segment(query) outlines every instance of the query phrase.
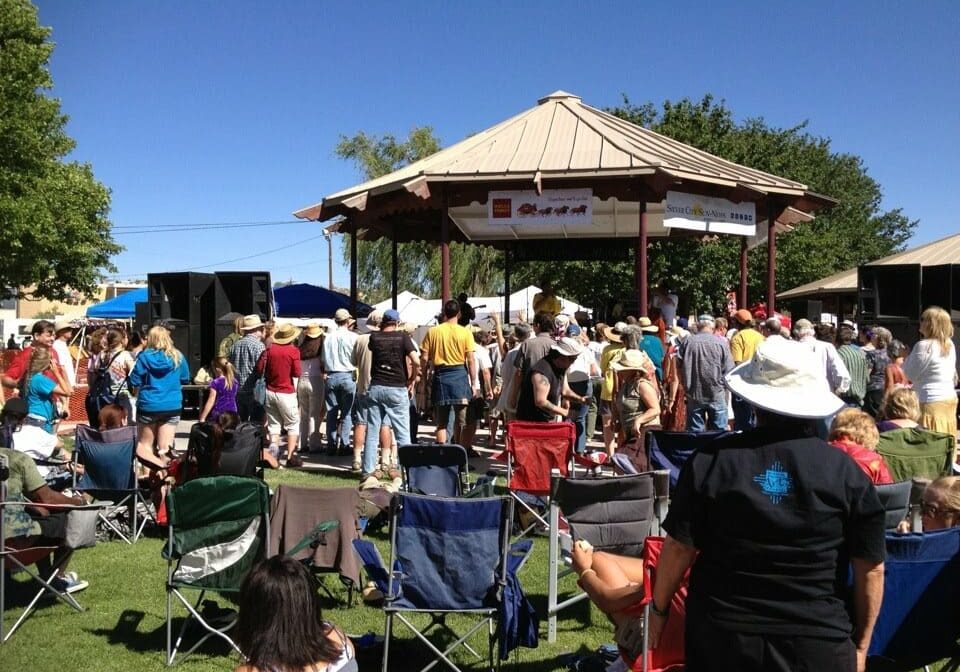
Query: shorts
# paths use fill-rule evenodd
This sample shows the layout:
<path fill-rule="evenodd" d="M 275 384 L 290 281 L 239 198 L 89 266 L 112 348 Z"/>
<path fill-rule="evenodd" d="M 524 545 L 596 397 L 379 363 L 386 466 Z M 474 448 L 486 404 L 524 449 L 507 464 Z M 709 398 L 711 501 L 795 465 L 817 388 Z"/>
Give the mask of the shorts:
<path fill-rule="evenodd" d="M 468 403 L 466 409 L 466 424 L 475 424 L 485 416 L 487 408 L 487 401 L 483 398 L 473 398 Z"/>
<path fill-rule="evenodd" d="M 435 421 L 438 429 L 442 429 L 447 427 L 450 414 L 455 412 L 455 425 L 464 426 L 467 422 L 467 405 L 439 405 L 435 407 Z"/>
<path fill-rule="evenodd" d="M 151 412 L 142 410 L 138 412 L 136 420 L 138 425 L 160 425 L 164 424 L 176 426 L 180 421 L 180 412 Z"/>
<path fill-rule="evenodd" d="M 299 435 L 300 425 L 300 418 L 298 398 L 296 393 L 284 393 L 274 392 L 267 390 L 265 408 L 267 419 L 268 434 L 279 435 L 282 429 L 287 431 L 288 435 Z"/>

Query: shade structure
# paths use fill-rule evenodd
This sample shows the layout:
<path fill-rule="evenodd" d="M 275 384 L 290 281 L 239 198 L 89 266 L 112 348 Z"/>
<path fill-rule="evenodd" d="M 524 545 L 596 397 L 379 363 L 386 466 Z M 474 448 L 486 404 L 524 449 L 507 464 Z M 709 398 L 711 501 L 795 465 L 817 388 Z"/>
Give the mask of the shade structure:
<path fill-rule="evenodd" d="M 144 287 L 126 292 L 112 299 L 87 307 L 86 316 L 91 318 L 110 319 L 134 319 L 136 310 L 135 304 L 148 301 L 148 289 Z"/>
<path fill-rule="evenodd" d="M 274 298 L 276 305 L 278 317 L 332 317 L 339 308 L 351 309 L 351 301 L 349 296 L 321 287 L 303 283 L 274 288 Z M 367 315 L 371 309 L 367 304 L 359 303 L 355 311 L 361 316 Z"/>
<path fill-rule="evenodd" d="M 559 90 L 539 100 L 536 106 L 430 156 L 389 174 L 337 192 L 293 213 L 299 218 L 325 221 L 339 216 L 338 229 L 369 241 L 385 236 L 399 242 L 417 240 L 440 242 L 443 269 L 449 269 L 447 245 L 451 240 L 484 243 L 511 250 L 537 248 L 545 240 L 598 240 L 623 238 L 635 240 L 641 307 L 646 308 L 646 249 L 648 238 L 688 234 L 664 227 L 663 214 L 667 192 L 685 193 L 737 203 L 757 203 L 755 222 L 773 229 L 776 224 L 789 226 L 834 203 L 833 199 L 811 192 L 805 184 L 733 163 L 591 107 L 572 94 Z M 491 220 L 492 192 L 507 190 L 540 194 L 546 190 L 587 189 L 591 216 L 572 221 L 547 217 L 505 225 Z M 775 237 L 768 238 L 768 257 L 774 259 Z M 448 274 L 443 270 L 444 297 L 449 296 Z M 594 244 L 595 258 L 602 258 L 602 248 Z M 592 247 L 582 244 L 580 253 Z"/>

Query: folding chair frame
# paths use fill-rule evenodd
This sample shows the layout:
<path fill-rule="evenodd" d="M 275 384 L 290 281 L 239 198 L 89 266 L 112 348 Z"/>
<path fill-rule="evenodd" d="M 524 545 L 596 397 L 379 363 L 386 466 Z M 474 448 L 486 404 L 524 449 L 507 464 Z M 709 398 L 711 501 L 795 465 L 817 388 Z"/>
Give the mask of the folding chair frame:
<path fill-rule="evenodd" d="M 136 443 L 134 442 L 133 450 L 131 456 L 131 477 L 133 484 L 132 488 L 114 489 L 105 489 L 89 488 L 81 491 L 93 493 L 104 493 L 121 492 L 126 494 L 117 502 L 110 502 L 108 507 L 98 514 L 98 519 L 103 526 L 126 543 L 132 545 L 140 538 L 148 521 L 153 521 L 156 525 L 156 518 L 150 509 L 150 503 L 144 495 L 145 489 L 140 487 L 137 477 Z M 82 442 L 78 436 L 72 456 L 73 466 L 74 464 L 72 489 L 78 490 L 77 464 L 82 463 L 81 459 L 84 455 Z M 114 519 L 117 513 L 126 510 L 130 511 L 131 528 L 126 535 Z M 138 513 L 141 503 L 147 515 L 141 516 L 138 524 Z"/>
<path fill-rule="evenodd" d="M 173 556 L 174 540 L 174 524 L 168 525 L 167 558 L 166 607 L 166 665 L 172 666 L 179 651 L 184 658 L 196 650 L 211 637 L 217 636 L 227 643 L 234 650 L 242 655 L 242 651 L 227 633 L 237 624 L 236 616 L 220 628 L 210 625 L 198 610 L 208 590 L 219 595 L 220 591 L 201 588 L 195 604 L 191 604 L 174 584 L 174 575 L 179 563 Z M 174 595 L 186 609 L 189 615 L 184 621 L 177 636 L 175 644 L 173 641 L 172 614 Z M 206 632 L 186 651 L 180 652 L 180 647 L 187 630 L 194 620 L 200 624 Z M 263 528 L 258 534 L 263 536 L 261 549 L 265 557 L 269 550 L 270 527 L 269 507 L 265 507 L 260 515 Z M 247 479 L 251 482 L 260 483 L 264 488 L 268 487 L 257 479 Z"/>
<path fill-rule="evenodd" d="M 417 444 L 404 444 L 397 448 L 397 458 L 403 477 L 403 489 L 408 492 L 415 492 L 411 487 L 410 470 L 425 467 L 457 467 L 457 492 L 442 496 L 463 496 L 466 491 L 469 472 L 469 458 L 465 448 L 457 444 Z"/>
<path fill-rule="evenodd" d="M 382 672 L 388 672 L 390 638 L 393 633 L 393 619 L 397 618 L 435 654 L 436 658 L 419 671 L 427 672 L 442 661 L 455 672 L 461 671 L 450 658 L 451 652 L 461 645 L 479 660 L 482 656 L 466 641 L 484 626 L 488 625 L 488 657 L 491 669 L 501 670 L 500 659 L 494 656 L 494 646 L 497 640 L 496 629 L 496 618 L 498 610 L 497 606 L 481 609 L 401 609 L 390 606 L 398 593 L 398 587 L 394 583 L 398 573 L 393 569 L 396 564 L 397 515 L 402 504 L 402 496 L 395 496 L 391 501 L 390 533 L 391 549 L 385 607 L 385 628 Z M 513 514 L 513 498 L 498 497 L 502 502 L 503 508 L 500 524 L 500 565 L 497 571 L 498 600 L 502 599 L 503 587 L 506 582 L 510 536 Z M 459 635 L 445 623 L 446 614 L 467 614 L 482 617 L 465 634 Z M 444 629 L 458 638 L 442 651 L 426 637 L 427 633 L 435 627 Z M 431 622 L 420 630 L 405 616 L 412 613 L 431 614 Z M 484 501 L 479 499 L 462 501 Z"/>

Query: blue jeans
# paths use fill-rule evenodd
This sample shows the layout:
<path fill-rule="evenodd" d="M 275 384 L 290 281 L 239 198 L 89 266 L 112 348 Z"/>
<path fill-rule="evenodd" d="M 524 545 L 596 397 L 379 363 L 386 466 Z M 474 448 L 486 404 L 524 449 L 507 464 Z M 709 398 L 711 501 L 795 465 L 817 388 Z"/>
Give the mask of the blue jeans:
<path fill-rule="evenodd" d="M 701 402 L 687 397 L 687 410 L 686 431 L 691 432 L 703 432 L 707 430 L 716 430 L 725 431 L 727 427 L 727 408 L 725 400 L 709 401 Z"/>
<path fill-rule="evenodd" d="M 756 427 L 756 421 L 752 405 L 744 399 L 734 394 L 732 397 L 732 404 L 734 415 L 734 427 L 735 431 L 744 431 Z"/>
<path fill-rule="evenodd" d="M 398 446 L 410 443 L 409 423 L 410 417 L 410 409 L 409 396 L 406 388 L 377 385 L 373 385 L 368 388 L 366 410 L 367 428 L 362 457 L 362 470 L 366 475 L 376 471 L 379 430 L 385 419 L 389 420 Z"/>
<path fill-rule="evenodd" d="M 346 450 L 350 450 L 350 439 L 353 425 L 352 412 L 356 391 L 356 385 L 351 372 L 335 372 L 328 374 L 325 392 L 327 440 L 328 451 L 336 450 L 338 439 L 340 448 Z"/>
<path fill-rule="evenodd" d="M 587 439 L 586 426 L 587 417 L 590 409 L 590 403 L 577 406 L 577 413 L 573 420 L 576 431 L 576 438 L 575 449 L 577 453 L 583 455 L 586 451 L 586 443 Z M 583 381 L 576 381 L 569 383 L 571 390 L 579 395 L 593 397 L 592 382 L 588 379 Z"/>

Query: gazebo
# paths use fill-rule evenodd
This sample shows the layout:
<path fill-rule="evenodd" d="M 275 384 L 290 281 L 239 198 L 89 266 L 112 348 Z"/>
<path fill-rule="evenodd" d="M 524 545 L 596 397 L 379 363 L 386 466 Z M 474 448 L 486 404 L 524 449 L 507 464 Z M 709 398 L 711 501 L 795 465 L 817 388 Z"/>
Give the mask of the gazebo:
<path fill-rule="evenodd" d="M 295 211 L 297 218 L 322 221 L 338 218 L 334 228 L 351 234 L 351 297 L 357 297 L 356 241 L 386 237 L 393 241 L 393 297 L 397 297 L 397 243 L 418 240 L 439 243 L 441 250 L 441 287 L 443 300 L 450 298 L 449 242 L 458 241 L 492 245 L 506 251 L 504 295 L 509 295 L 510 265 L 514 261 L 561 259 L 625 260 L 633 248 L 640 313 L 647 313 L 647 242 L 654 237 L 727 234 L 741 235 L 739 304 L 747 304 L 747 253 L 750 242 L 766 242 L 768 254 L 768 310 L 774 310 L 776 233 L 813 218 L 812 213 L 836 203 L 831 198 L 810 192 L 806 185 L 727 161 L 589 106 L 574 95 L 559 90 L 539 100 L 536 106 L 421 160 L 386 175 L 324 197 L 320 203 Z"/>

